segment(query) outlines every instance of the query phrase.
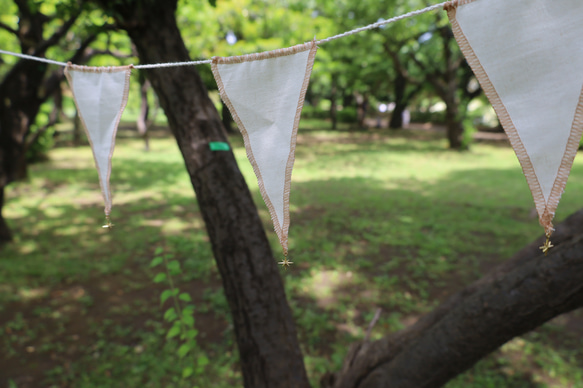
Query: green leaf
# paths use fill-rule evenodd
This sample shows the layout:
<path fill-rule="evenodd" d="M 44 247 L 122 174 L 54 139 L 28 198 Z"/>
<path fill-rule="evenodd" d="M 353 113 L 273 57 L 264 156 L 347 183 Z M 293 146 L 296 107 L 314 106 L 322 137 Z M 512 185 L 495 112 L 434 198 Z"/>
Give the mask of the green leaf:
<path fill-rule="evenodd" d="M 182 313 L 183 317 L 185 315 L 193 315 L 194 313 L 194 306 L 192 305 L 188 305 L 183 308 Z"/>
<path fill-rule="evenodd" d="M 153 281 L 155 283 L 159 283 L 165 281 L 167 278 L 166 274 L 162 272 L 156 275 Z"/>
<path fill-rule="evenodd" d="M 171 322 L 177 319 L 178 317 L 175 311 L 174 307 L 170 307 L 165 313 L 164 316 L 164 320 Z"/>
<path fill-rule="evenodd" d="M 172 338 L 180 334 L 180 327 L 176 325 L 169 330 L 166 336 L 167 339 Z"/>
<path fill-rule="evenodd" d="M 167 263 L 167 265 L 168 271 L 174 275 L 175 274 L 179 274 L 181 273 L 180 264 L 178 261 L 174 260 L 173 260 Z"/>
<path fill-rule="evenodd" d="M 179 348 L 177 352 L 177 353 L 181 359 L 182 358 L 190 351 L 190 345 L 188 344 L 182 344 Z"/>
<path fill-rule="evenodd" d="M 209 360 L 206 355 L 203 354 L 199 356 L 197 360 L 197 363 L 199 367 L 203 367 L 209 364 Z"/>
<path fill-rule="evenodd" d="M 163 262 L 163 258 L 159 256 L 157 256 L 151 261 L 150 266 L 151 268 L 155 267 L 159 265 Z"/>
<path fill-rule="evenodd" d="M 186 339 L 193 339 L 197 336 L 198 332 L 196 329 L 191 329 L 185 332 L 187 333 L 185 335 Z"/>
<path fill-rule="evenodd" d="M 162 251 L 163 253 L 163 248 L 161 247 L 157 247 L 155 250 L 154 255 L 158 256 L 161 255 Z"/>
<path fill-rule="evenodd" d="M 208 0 L 210 5 L 212 6 L 210 7 L 216 8 L 216 0 Z"/>
<path fill-rule="evenodd" d="M 188 293 L 182 293 L 179 295 L 179 299 L 183 301 L 188 302 L 193 301 Z"/>
<path fill-rule="evenodd" d="M 189 377 L 190 376 L 194 373 L 194 369 L 191 367 L 185 367 L 182 372 L 182 377 L 185 378 Z"/>
<path fill-rule="evenodd" d="M 171 297 L 173 293 L 172 290 L 168 289 L 163 291 L 160 297 L 161 303 L 162 304 L 169 298 Z"/>
<path fill-rule="evenodd" d="M 188 315 L 184 316 L 183 314 L 182 318 L 182 322 L 189 327 L 192 327 L 194 324 L 194 318 L 191 316 Z"/>

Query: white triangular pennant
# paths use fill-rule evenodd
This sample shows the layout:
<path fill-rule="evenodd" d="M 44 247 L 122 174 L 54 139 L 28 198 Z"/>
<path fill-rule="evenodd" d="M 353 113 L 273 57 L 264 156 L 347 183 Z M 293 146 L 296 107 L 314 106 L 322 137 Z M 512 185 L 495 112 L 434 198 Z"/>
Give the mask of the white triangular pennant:
<path fill-rule="evenodd" d="M 583 43 L 583 0 L 460 0 L 449 3 L 446 7 L 456 39 L 465 56 L 497 113 L 521 164 L 535 202 L 540 222 L 549 237 L 553 230 L 552 221 L 561 195 L 564 189 L 579 143 L 583 129 Z"/>
<path fill-rule="evenodd" d="M 105 205 L 105 214 L 108 219 L 112 205 L 112 199 L 109 181 L 111 170 L 111 160 L 114 149 L 116 132 L 122 114 L 127 102 L 129 87 L 129 82 L 132 66 L 116 67 L 90 67 L 68 64 L 65 70 L 65 74 L 69 82 L 80 117 L 91 145 L 99 177 L 100 185 L 103 194 Z"/>
<path fill-rule="evenodd" d="M 289 197 L 297 131 L 301 112 L 317 48 L 315 41 L 283 49 L 261 53 L 227 58 L 213 57 L 212 69 L 221 97 L 226 104 L 243 135 L 247 154 L 256 174 L 262 196 L 270 212 L 276 232 L 286 256 L 288 247 L 287 239 L 289 226 Z"/>

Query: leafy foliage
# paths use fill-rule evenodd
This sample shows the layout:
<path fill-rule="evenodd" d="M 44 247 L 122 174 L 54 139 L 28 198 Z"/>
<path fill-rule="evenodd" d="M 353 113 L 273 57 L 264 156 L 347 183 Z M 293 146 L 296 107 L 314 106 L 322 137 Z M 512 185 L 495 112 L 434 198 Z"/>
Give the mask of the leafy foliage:
<path fill-rule="evenodd" d="M 185 292 L 181 292 L 175 284 L 175 278 L 183 274 L 179 261 L 174 259 L 172 254 L 163 254 L 163 248 L 156 248 L 155 255 L 150 264 L 151 269 L 164 265 L 166 271 L 157 273 L 153 280 L 154 283 L 161 283 L 166 282 L 170 288 L 163 291 L 160 296 L 160 302 L 163 306 L 167 300 L 171 299 L 173 305 L 167 309 L 164 315 L 164 320 L 172 325 L 166 335 L 167 340 L 177 339 L 180 344 L 176 352 L 179 358 L 184 362 L 181 374 L 181 379 L 186 379 L 201 375 L 204 371 L 205 366 L 209 363 L 208 357 L 203 353 L 197 352 L 197 344 L 196 339 L 198 332 L 194 326 L 195 322 L 194 317 L 195 306 L 193 305 L 191 296 Z"/>

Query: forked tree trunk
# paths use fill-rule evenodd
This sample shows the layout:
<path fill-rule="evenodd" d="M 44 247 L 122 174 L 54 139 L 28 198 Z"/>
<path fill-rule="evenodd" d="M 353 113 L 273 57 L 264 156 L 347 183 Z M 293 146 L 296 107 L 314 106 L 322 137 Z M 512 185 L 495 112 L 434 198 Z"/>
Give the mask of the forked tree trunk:
<path fill-rule="evenodd" d="M 209 142 L 228 142 L 220 117 L 209 97 L 201 79 L 193 65 L 147 70 L 147 76 L 155 90 L 183 156 L 206 226 L 231 312 L 240 356 L 240 362 L 246 387 L 309 387 L 291 311 L 288 305 L 279 271 L 248 188 L 231 151 L 210 151 Z M 177 26 L 175 16 L 176 0 L 137 1 L 117 2 L 105 0 L 100 2 L 106 10 L 113 10 L 122 28 L 126 29 L 137 49 L 141 63 L 186 61 L 190 58 Z"/>

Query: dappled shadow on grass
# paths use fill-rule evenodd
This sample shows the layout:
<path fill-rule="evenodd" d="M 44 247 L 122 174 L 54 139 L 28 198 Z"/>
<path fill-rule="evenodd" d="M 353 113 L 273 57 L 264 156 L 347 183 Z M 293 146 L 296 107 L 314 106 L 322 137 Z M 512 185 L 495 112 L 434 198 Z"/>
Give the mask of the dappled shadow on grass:
<path fill-rule="evenodd" d="M 159 296 L 166 287 L 161 284 L 153 284 L 147 267 L 134 264 L 125 267 L 123 273 L 104 276 L 93 276 L 80 283 L 62 284 L 52 289 L 44 296 L 32 300 L 13 302 L 4 306 L 4 313 L 0 315 L 0 326 L 3 330 L 0 358 L 0 386 L 8 386 L 11 380 L 20 388 L 34 388 L 42 386 L 76 386 L 80 379 L 89 377 L 94 369 L 101 369 L 104 375 L 99 377 L 112 384 L 121 372 L 134 375 L 145 384 L 161 378 L 160 384 L 168 384 L 174 373 L 168 365 L 168 375 L 154 376 L 148 372 L 138 373 L 135 369 L 153 362 L 163 365 L 177 362 L 175 354 L 167 349 L 165 337 L 169 324 L 162 321 L 163 312 L 172 305 L 170 300 L 161 306 Z M 194 316 L 199 330 L 198 343 L 211 357 L 216 352 L 214 344 L 224 342 L 228 323 L 225 316 L 210 310 L 197 309 Z M 179 287 L 191 295 L 195 304 L 204 304 L 206 291 L 222 289 L 220 279 L 215 275 L 201 280 L 192 280 L 186 283 L 179 283 Z M 133 359 L 132 369 L 126 371 L 128 359 Z M 219 351 L 234 351 L 232 345 Z"/>
<path fill-rule="evenodd" d="M 410 325 L 441 301 L 483 275 L 483 269 L 494 267 L 542 233 L 536 216 L 532 215 L 532 199 L 519 170 L 480 168 L 454 172 L 431 181 L 401 179 L 397 188 L 377 179 L 365 178 L 336 178 L 295 182 L 292 186 L 292 208 L 290 232 L 290 256 L 296 264 L 292 275 L 285 274 L 290 299 L 310 297 L 315 313 L 323 308 L 333 318 L 336 329 L 357 338 L 363 338 L 367 326 L 377 308 L 382 308 L 383 314 L 373 333 L 374 338 Z M 577 350 L 573 359 L 573 331 L 564 323 L 549 341 L 534 341 L 540 349 L 554 349 L 563 359 L 558 365 L 572 379 L 583 366 L 583 351 Z M 530 357 L 524 349 L 520 366 L 499 366 L 499 379 L 508 376 L 508 387 L 539 387 L 538 378 L 556 381 L 545 368 L 536 368 L 537 357 Z M 574 170 L 573 197 L 581 187 L 580 167 Z M 566 212 L 574 211 L 573 201 L 567 198 Z M 495 356 L 505 364 L 506 352 Z M 523 370 L 529 367 L 537 372 L 533 374 Z M 546 331 L 544 326 L 533 333 Z M 519 379 L 509 378 L 514 373 Z M 470 373 L 480 373 L 479 368 Z"/>
<path fill-rule="evenodd" d="M 300 133 L 297 140 L 296 155 L 301 156 L 306 149 L 301 146 L 308 145 L 321 144 L 330 146 L 330 153 L 335 151 L 335 145 L 350 145 L 353 152 L 357 151 L 372 152 L 396 152 L 400 153 L 417 152 L 458 152 L 449 150 L 438 142 L 432 141 L 421 142 L 408 141 L 407 137 L 397 136 L 389 132 L 377 132 L 364 134 L 346 134 L 342 136 L 327 132 L 310 132 Z"/>
<path fill-rule="evenodd" d="M 378 306 L 384 310 L 373 332 L 373 339 L 410 325 L 444 298 L 471 282 L 542 232 L 532 214 L 532 200 L 517 164 L 515 168 L 470 168 L 429 179 L 417 179 L 414 167 L 395 163 L 378 165 L 378 169 L 401 168 L 412 171 L 388 182 L 369 176 L 309 178 L 293 182 L 291 196 L 290 259 L 296 263 L 289 271 L 281 270 L 313 376 L 327 369 L 338 369 L 347 344 L 362 337 Z M 45 194 L 28 202 L 19 202 L 20 214 L 9 218 L 20 239 L 11 251 L 9 259 L 0 258 L 10 288 L 0 289 L 5 295 L 49 293 L 27 304 L 21 301 L 5 306 L 12 313 L 0 315 L 0 324 L 11 322 L 18 327 L 17 311 L 22 311 L 32 327 L 39 323 L 45 328 L 31 340 L 21 329 L 12 329 L 23 339 L 17 350 L 39 370 L 55 351 L 62 366 L 85 350 L 91 358 L 96 350 L 79 348 L 66 356 L 68 349 L 83 340 L 68 338 L 77 319 L 91 321 L 110 310 L 113 323 L 89 333 L 90 341 L 116 343 L 133 358 L 141 357 L 135 349 L 144 338 L 137 335 L 146 320 L 159 313 L 156 292 L 145 271 L 157 245 L 179 257 L 191 278 L 188 287 L 204 291 L 219 286 L 199 283 L 194 276 L 209 276 L 216 281 L 216 273 L 205 231 L 182 160 L 168 160 L 154 153 L 127 156 L 116 151 L 112 176 L 114 230 L 110 233 L 100 228 L 103 217 L 99 187 L 92 160 L 75 168 L 76 161 L 59 158 L 60 172 L 46 168 L 46 179 L 41 188 Z M 350 166 L 358 167 L 361 155 L 405 154 L 428 155 L 427 163 L 456 154 L 433 142 L 413 144 L 390 142 L 382 136 L 358 142 L 355 137 L 330 141 L 316 133 L 298 146 L 297 162 L 311 155 L 308 145 L 321 140 L 315 156 L 335 155 L 339 172 Z M 227 311 L 215 288 L 213 292 L 203 292 L 203 300 L 197 300 L 197 309 L 222 313 L 197 317 L 197 327 L 202 333 L 225 324 Z M 567 335 L 571 330 L 570 320 L 553 323 L 562 329 L 533 342 L 542 349 L 555 349 L 562 354 L 578 343 Z M 508 355 L 498 352 L 493 361 L 464 377 L 462 387 L 487 387 L 471 382 L 483 377 L 484 369 L 493 370 L 497 384 L 512 373 L 501 360 Z M 252 191 L 277 256 L 279 251 L 269 217 L 253 179 Z M 40 358 L 38 351 L 27 354 L 26 346 L 37 346 L 44 333 L 62 351 L 47 347 Z M 51 295 L 57 291 L 78 295 L 81 289 L 94 300 L 79 298 L 72 301 Z M 101 356 L 86 361 L 103 368 L 120 357 Z M 562 201 L 563 209 L 572 209 L 578 201 L 568 190 Z M 494 385 L 498 387 L 534 387 L 530 376 L 519 374 L 525 385 Z M 566 369 L 583 367 L 579 349 L 575 361 L 563 363 Z M 232 352 L 232 326 L 227 326 L 228 335 L 208 341 L 231 341 L 227 348 Z M 110 281 L 110 291 L 94 290 L 90 284 Z M 84 371 L 62 372 L 70 380 Z M 15 194 L 24 198 L 32 193 L 15 188 Z M 68 201 L 56 205 L 53 198 L 65 195 Z M 546 359 L 531 357 L 529 366 Z M 580 177 L 583 169 L 577 166 L 572 174 Z M 73 192 L 64 190 L 71 185 L 79 185 Z M 518 353 L 529 360 L 527 349 Z M 61 310 L 61 319 L 50 315 Z M 517 366 L 514 373 L 523 373 Z"/>
<path fill-rule="evenodd" d="M 73 386 L 83 379 L 92 380 L 96 385 L 110 386 L 113 381 L 122 381 L 130 387 L 159 381 L 158 386 L 167 386 L 172 378 L 181 374 L 175 346 L 164 340 L 169 325 L 163 322 L 162 315 L 169 302 L 160 307 L 159 296 L 164 286 L 151 282 L 155 272 L 148 265 L 157 246 L 183 263 L 184 275 L 179 282 L 181 289 L 189 291 L 195 303 L 213 308 L 198 308 L 196 314 L 199 345 L 234 377 L 225 377 L 225 385 L 240 380 L 226 354 L 233 354 L 232 328 L 228 329 L 227 316 L 214 299 L 207 301 L 208 291 L 221 291 L 208 240 L 184 166 L 181 161 L 164 160 L 166 154 L 140 154 L 115 156 L 111 183 L 114 202 L 112 217 L 116 227 L 111 231 L 103 229 L 103 205 L 93 161 L 84 151 L 78 161 L 75 152 L 63 149 L 50 164 L 34 166 L 30 182 L 11 186 L 7 206 L 12 213 L 8 220 L 15 233 L 16 242 L 5 247 L 0 254 L 0 310 L 0 386 L 8 386 L 8 379 L 14 380 L 19 388 L 46 386 Z"/>

